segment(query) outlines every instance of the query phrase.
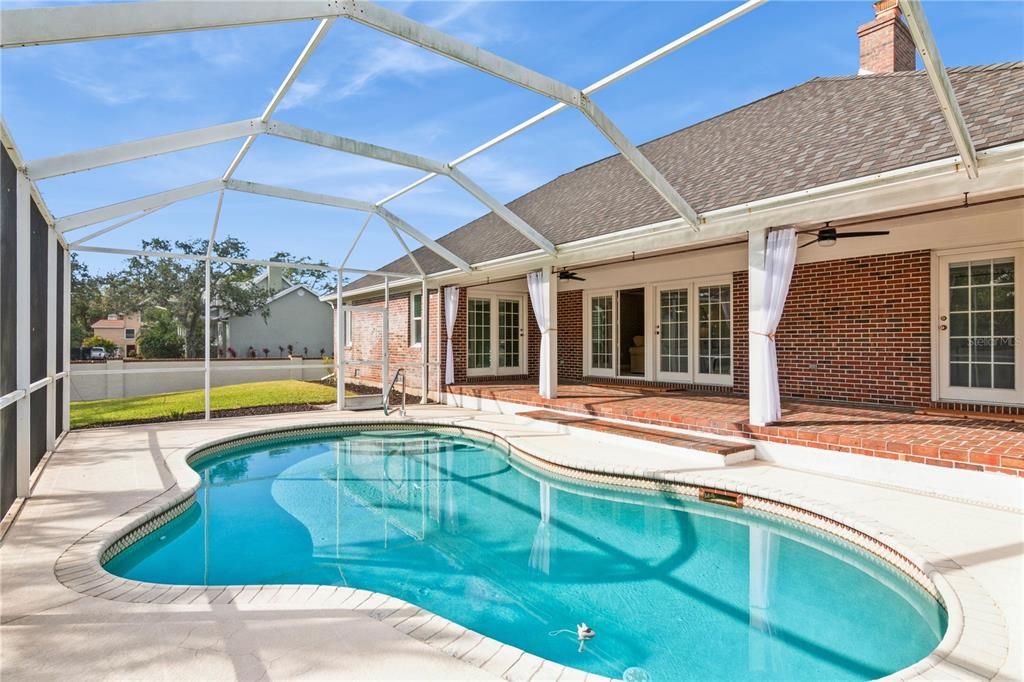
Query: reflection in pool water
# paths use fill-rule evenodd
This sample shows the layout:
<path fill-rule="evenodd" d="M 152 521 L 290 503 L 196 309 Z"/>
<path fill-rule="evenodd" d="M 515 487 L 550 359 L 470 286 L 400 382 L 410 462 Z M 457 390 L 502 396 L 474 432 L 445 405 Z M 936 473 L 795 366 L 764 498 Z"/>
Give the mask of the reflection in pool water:
<path fill-rule="evenodd" d="M 421 432 L 386 432 L 295 438 L 237 448 L 196 464 L 203 481 L 193 508 L 113 558 L 106 567 L 115 574 L 142 581 L 199 585 L 306 583 L 345 585 L 394 595 L 496 639 L 557 662 L 614 678 L 635 667 L 654 680 L 703 679 L 866 679 L 893 672 L 929 654 L 947 626 L 944 609 L 915 583 L 879 560 L 808 529 L 755 514 L 664 496 L 584 486 L 541 475 L 499 449 L 461 437 Z M 597 634 L 579 653 L 575 624 L 585 621 Z"/>

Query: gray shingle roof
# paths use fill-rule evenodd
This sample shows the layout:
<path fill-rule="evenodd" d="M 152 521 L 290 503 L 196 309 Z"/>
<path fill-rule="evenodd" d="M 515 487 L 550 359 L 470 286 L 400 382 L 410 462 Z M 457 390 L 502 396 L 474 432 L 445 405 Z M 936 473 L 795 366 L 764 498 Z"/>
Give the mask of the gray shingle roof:
<path fill-rule="evenodd" d="M 957 153 L 924 70 L 886 74 L 817 78 L 641 145 L 640 149 L 698 213 L 952 156 Z M 508 203 L 509 207 L 557 245 L 674 218 L 675 214 L 620 155 L 614 155 L 565 174 Z M 980 150 L 1024 139 L 1024 62 L 948 69 L 949 76 L 976 148 Z M 438 239 L 440 243 L 471 263 L 533 251 L 535 246 L 490 212 Z M 447 270 L 451 266 L 423 246 L 414 253 L 428 274 Z M 382 269 L 413 272 L 413 266 L 405 255 Z M 347 287 L 358 288 L 379 283 L 382 279 L 367 275 Z"/>

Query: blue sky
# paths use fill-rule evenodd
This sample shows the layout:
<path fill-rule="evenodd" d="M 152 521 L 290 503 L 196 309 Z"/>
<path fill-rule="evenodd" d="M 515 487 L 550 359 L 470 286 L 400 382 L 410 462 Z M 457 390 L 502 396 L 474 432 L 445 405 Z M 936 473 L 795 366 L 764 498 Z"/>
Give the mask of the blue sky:
<path fill-rule="evenodd" d="M 1 111 L 27 160 L 259 115 L 316 26 L 311 22 L 11 50 L 2 53 Z M 341 21 L 336 23 L 277 112 L 278 119 L 448 161 L 549 106 L 546 99 L 361 26 Z M 856 73 L 858 62 L 856 27 L 873 17 L 870 1 L 772 2 L 598 94 L 595 99 L 637 144 L 818 76 Z M 581 88 L 739 4 L 735 2 L 487 2 L 465 3 L 419 2 L 386 6 Z M 464 171 L 504 202 L 557 176 L 612 153 L 610 145 L 576 112 L 567 110 L 461 166 Z M 359 227 L 364 214 L 228 192 L 218 233 L 246 239 L 255 258 L 265 258 L 278 249 L 338 264 Z M 259 138 L 234 177 L 375 201 L 419 177 L 420 172 L 267 137 Z M 242 142 L 238 140 L 41 182 L 47 204 L 57 216 L 220 176 Z M 924 5 L 947 66 L 1024 60 L 1024 2 L 936 2 Z M 486 212 L 483 206 L 441 177 L 393 202 L 388 207 L 433 237 L 439 236 Z M 164 209 L 92 242 L 96 244 L 133 249 L 147 237 L 206 238 L 217 201 L 213 194 Z M 355 267 L 376 268 L 402 252 L 383 223 L 375 219 L 349 264 Z M 86 254 L 84 260 L 99 273 L 119 266 L 119 257 Z"/>

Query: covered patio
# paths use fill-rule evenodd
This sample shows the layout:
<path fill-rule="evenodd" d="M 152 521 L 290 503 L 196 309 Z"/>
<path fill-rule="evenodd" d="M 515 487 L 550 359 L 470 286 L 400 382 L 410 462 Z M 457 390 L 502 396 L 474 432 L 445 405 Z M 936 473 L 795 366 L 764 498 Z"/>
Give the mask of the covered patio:
<path fill-rule="evenodd" d="M 837 405 L 807 401 L 783 400 L 781 418 L 767 427 L 751 424 L 747 397 L 731 393 L 663 390 L 604 384 L 560 383 L 555 399 L 539 396 L 535 384 L 523 382 L 500 382 L 448 386 L 454 403 L 466 407 L 481 407 L 481 401 L 490 401 L 507 410 L 519 412 L 521 407 L 540 408 L 601 418 L 752 440 L 758 442 L 810 447 L 822 450 L 977 471 L 993 471 L 1016 476 L 1024 475 L 1024 463 L 1019 456 L 1024 449 L 1024 420 L 975 417 L 968 418 L 910 409 Z"/>

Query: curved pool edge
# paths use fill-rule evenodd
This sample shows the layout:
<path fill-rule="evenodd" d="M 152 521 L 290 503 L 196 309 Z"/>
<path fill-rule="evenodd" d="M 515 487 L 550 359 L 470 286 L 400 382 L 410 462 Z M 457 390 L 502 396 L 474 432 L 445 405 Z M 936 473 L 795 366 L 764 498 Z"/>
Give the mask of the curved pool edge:
<path fill-rule="evenodd" d="M 66 549 L 56 560 L 54 571 L 59 583 L 80 594 L 112 601 L 136 603 L 291 605 L 361 612 L 454 657 L 506 679 L 556 678 L 564 670 L 587 675 L 588 680 L 605 678 L 557 664 L 485 636 L 403 600 L 381 593 L 345 587 L 306 585 L 187 586 L 137 582 L 112 575 L 102 565 L 116 544 L 128 545 L 177 516 L 193 503 L 201 481 L 191 464 L 229 446 L 289 435 L 372 428 L 376 430 L 441 429 L 497 445 L 536 467 L 587 484 L 662 491 L 696 498 L 700 487 L 711 487 L 742 495 L 749 508 L 810 526 L 868 551 L 922 585 L 946 607 L 948 622 L 944 636 L 928 657 L 890 675 L 889 679 L 910 679 L 949 665 L 962 675 L 970 672 L 951 660 L 962 641 L 965 622 L 964 605 L 945 573 L 963 570 L 950 559 L 929 563 L 905 539 L 826 503 L 774 489 L 723 481 L 704 472 L 657 472 L 568 461 L 530 451 L 487 427 L 462 425 L 451 419 L 424 419 L 412 421 L 320 421 L 297 425 L 252 429 L 171 451 L 164 460 L 175 481 L 164 491 L 92 530 Z M 986 594 L 968 574 L 958 573 L 957 582 L 963 587 L 969 581 L 977 593 Z"/>

